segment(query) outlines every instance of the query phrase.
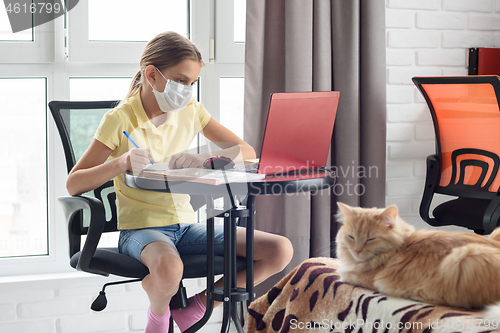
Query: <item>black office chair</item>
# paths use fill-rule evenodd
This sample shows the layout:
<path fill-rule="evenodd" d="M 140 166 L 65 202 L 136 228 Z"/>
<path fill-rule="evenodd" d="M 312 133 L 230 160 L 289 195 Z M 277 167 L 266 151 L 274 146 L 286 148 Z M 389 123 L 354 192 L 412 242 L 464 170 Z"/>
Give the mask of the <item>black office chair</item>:
<path fill-rule="evenodd" d="M 412 80 L 424 97 L 429 107 L 434 124 L 436 140 L 436 154 L 428 156 L 426 182 L 420 208 L 420 215 L 429 224 L 433 226 L 455 225 L 465 227 L 479 234 L 489 234 L 499 225 L 500 213 L 500 176 L 498 172 L 500 164 L 500 76 L 463 76 L 461 77 L 416 77 Z M 433 218 L 429 214 L 432 200 L 435 193 L 456 197 L 437 206 L 433 211 Z"/>
<path fill-rule="evenodd" d="M 105 294 L 105 288 L 110 285 L 141 281 L 149 272 L 148 268 L 136 259 L 119 253 L 117 247 L 107 248 L 97 247 L 103 232 L 117 232 L 116 197 L 112 180 L 84 195 L 61 197 L 57 199 L 62 206 L 68 227 L 70 264 L 73 268 L 90 273 L 106 276 L 113 275 L 130 278 L 130 280 L 106 283 L 91 307 L 94 311 L 102 311 L 106 306 L 107 302 Z M 103 115 L 117 105 L 118 101 L 97 101 L 83 102 L 51 101 L 49 107 L 61 138 L 66 160 L 67 171 L 69 172 L 88 147 Z M 189 255 L 181 256 L 184 266 L 183 278 L 198 278 L 207 276 L 207 255 Z M 188 306 L 186 292 L 181 282 L 178 292 L 172 299 L 170 305 L 170 309 L 180 309 Z M 215 256 L 214 265 L 214 275 L 222 274 L 224 269 L 223 256 Z M 201 196 L 191 196 L 191 203 L 195 211 L 205 204 L 205 198 Z M 238 258 L 237 263 L 238 271 L 246 267 L 245 258 Z M 82 249 L 81 247 L 82 236 L 87 235 Z M 172 317 L 170 328 L 173 332 Z M 210 312 L 212 307 L 206 307 Z"/>

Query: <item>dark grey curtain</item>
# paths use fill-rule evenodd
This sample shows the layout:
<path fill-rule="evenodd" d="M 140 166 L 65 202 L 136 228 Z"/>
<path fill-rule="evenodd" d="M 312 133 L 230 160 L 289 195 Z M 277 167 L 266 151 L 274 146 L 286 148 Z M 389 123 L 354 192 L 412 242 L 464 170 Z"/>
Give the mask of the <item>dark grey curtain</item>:
<path fill-rule="evenodd" d="M 382 207 L 385 203 L 386 118 L 385 63 L 385 0 L 248 0 L 247 5 L 247 21 L 245 75 L 245 140 L 260 152 L 270 96 L 274 92 L 317 91 L 340 90 L 340 99 L 331 151 L 331 165 L 337 170 L 338 178 L 336 187 L 318 193 L 259 197 L 256 202 L 256 228 L 288 237 L 294 245 L 294 258 L 285 271 L 269 279 L 256 288 L 258 295 L 263 294 L 290 270 L 309 257 L 333 255 L 334 243 L 337 227 L 335 220 L 336 200 L 352 205 Z"/>

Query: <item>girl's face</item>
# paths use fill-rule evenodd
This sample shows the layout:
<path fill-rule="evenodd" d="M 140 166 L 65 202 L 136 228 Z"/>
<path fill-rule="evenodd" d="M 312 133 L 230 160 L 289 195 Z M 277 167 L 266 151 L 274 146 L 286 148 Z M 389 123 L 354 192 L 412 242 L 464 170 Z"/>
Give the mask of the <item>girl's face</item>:
<path fill-rule="evenodd" d="M 176 65 L 163 70 L 162 73 L 165 78 L 170 80 L 175 81 L 184 85 L 194 85 L 198 80 L 199 75 L 201 70 L 201 64 L 197 61 L 189 59 L 185 59 Z M 166 80 L 160 75 L 154 78 L 157 80 L 157 87 L 156 87 L 159 92 L 163 92 L 166 84 Z"/>

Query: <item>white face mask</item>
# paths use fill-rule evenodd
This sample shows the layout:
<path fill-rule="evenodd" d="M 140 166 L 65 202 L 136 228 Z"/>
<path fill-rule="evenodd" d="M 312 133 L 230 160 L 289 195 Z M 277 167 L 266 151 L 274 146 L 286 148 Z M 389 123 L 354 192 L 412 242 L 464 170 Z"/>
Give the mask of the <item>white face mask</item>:
<path fill-rule="evenodd" d="M 148 82 L 152 88 L 156 99 L 158 104 L 160 108 L 163 112 L 176 112 L 181 110 L 185 108 L 190 101 L 192 97 L 193 91 L 193 86 L 189 86 L 185 85 L 179 83 L 165 78 L 161 72 L 155 67 L 160 74 L 167 82 L 165 87 L 164 92 L 159 92 L 155 90 L 148 79 Z"/>

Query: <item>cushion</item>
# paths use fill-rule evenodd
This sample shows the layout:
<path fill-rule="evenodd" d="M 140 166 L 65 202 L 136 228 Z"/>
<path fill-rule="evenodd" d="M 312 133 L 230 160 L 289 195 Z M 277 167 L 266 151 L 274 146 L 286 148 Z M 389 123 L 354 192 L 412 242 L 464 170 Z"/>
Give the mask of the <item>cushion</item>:
<path fill-rule="evenodd" d="M 338 263 L 334 258 L 311 258 L 300 264 L 265 294 L 251 303 L 248 312 L 247 333 L 255 332 L 270 333 L 302 333 L 311 332 L 318 333 L 359 332 L 382 333 L 387 332 L 410 333 L 453 332 L 499 332 L 499 322 L 485 320 L 481 312 L 436 305 L 390 296 L 368 289 L 342 282 L 337 271 Z"/>

